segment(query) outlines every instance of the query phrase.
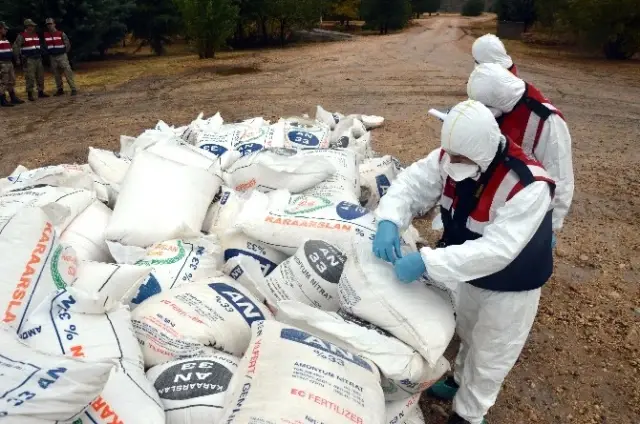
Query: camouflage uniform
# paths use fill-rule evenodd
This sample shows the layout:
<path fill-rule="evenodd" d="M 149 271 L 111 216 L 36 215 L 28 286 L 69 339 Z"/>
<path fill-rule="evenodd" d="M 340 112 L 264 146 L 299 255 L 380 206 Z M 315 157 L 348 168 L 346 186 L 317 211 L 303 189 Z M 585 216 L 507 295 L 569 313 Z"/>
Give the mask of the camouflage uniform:
<path fill-rule="evenodd" d="M 0 64 L 0 94 L 4 95 L 6 91 L 10 93 L 14 91 L 15 83 L 15 73 L 13 63 L 9 62 L 1 61 Z"/>
<path fill-rule="evenodd" d="M 33 100 L 33 92 L 37 84 L 39 97 L 50 97 L 44 93 L 44 68 L 42 62 L 39 41 L 37 49 L 33 50 L 27 55 L 25 52 L 25 35 L 32 35 L 39 38 L 34 29 L 33 33 L 25 32 L 18 35 L 13 47 L 15 57 L 22 57 L 23 68 L 25 73 L 26 86 L 26 90 L 30 100 Z M 26 20 L 25 23 L 26 28 L 31 26 L 36 27 L 32 20 Z"/>
<path fill-rule="evenodd" d="M 11 45 L 6 38 L 6 32 L 9 30 L 5 23 L 0 21 L 0 106 L 6 107 L 23 103 L 23 101 L 17 98 L 14 90 L 15 84 L 15 73 L 13 63 L 13 53 Z M 10 97 L 10 101 L 4 96 L 7 91 Z"/>
<path fill-rule="evenodd" d="M 76 94 L 77 90 L 75 83 L 74 75 L 68 60 L 67 52 L 70 50 L 71 46 L 68 36 L 63 32 L 59 31 L 55 28 L 55 22 L 52 18 L 48 18 L 46 22 L 48 29 L 44 34 L 46 46 L 50 55 L 51 69 L 56 83 L 57 91 L 57 96 L 64 93 L 62 75 L 63 73 L 72 92 L 72 94 Z"/>

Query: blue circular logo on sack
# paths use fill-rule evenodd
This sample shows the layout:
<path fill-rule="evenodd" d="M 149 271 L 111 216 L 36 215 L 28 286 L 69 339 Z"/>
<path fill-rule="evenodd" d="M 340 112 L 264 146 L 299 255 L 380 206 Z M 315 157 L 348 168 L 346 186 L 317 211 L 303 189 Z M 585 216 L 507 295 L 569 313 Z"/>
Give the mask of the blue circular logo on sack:
<path fill-rule="evenodd" d="M 201 145 L 200 148 L 213 154 L 217 156 L 221 156 L 223 154 L 228 150 L 224 147 L 216 144 L 204 144 L 206 145 Z"/>
<path fill-rule="evenodd" d="M 302 131 L 290 131 L 288 134 L 288 138 L 291 142 L 305 146 L 309 147 L 310 146 L 318 146 L 320 142 L 318 138 L 313 134 L 308 132 Z"/>
<path fill-rule="evenodd" d="M 238 151 L 244 156 L 260 150 L 264 147 L 262 144 L 254 143 L 246 143 L 236 147 L 237 152 Z"/>
<path fill-rule="evenodd" d="M 339 203 L 336 207 L 336 211 L 340 218 L 347 220 L 352 220 L 357 219 L 365 215 L 370 212 L 368 210 L 358 205 L 343 201 Z"/>

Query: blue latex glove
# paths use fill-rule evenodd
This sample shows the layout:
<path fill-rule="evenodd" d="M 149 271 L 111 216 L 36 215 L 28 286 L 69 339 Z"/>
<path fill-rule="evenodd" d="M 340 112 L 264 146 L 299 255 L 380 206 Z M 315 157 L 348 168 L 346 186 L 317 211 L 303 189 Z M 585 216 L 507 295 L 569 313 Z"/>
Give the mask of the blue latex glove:
<path fill-rule="evenodd" d="M 552 233 L 552 238 L 551 245 L 552 249 L 555 249 L 556 245 L 556 238 L 555 233 Z"/>
<path fill-rule="evenodd" d="M 392 221 L 380 221 L 373 243 L 373 253 L 379 258 L 391 263 L 395 263 L 397 259 L 401 258 L 400 240 L 398 228 Z"/>
<path fill-rule="evenodd" d="M 410 283 L 418 279 L 422 274 L 426 273 L 426 266 L 419 252 L 415 252 L 397 260 L 394 265 L 395 271 L 398 278 L 405 283 Z"/>

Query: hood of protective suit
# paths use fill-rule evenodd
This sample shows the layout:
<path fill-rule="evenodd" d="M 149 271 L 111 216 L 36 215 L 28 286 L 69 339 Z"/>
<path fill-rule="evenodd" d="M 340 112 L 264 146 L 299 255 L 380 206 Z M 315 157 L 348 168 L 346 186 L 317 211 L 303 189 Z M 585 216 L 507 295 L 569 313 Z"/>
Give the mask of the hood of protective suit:
<path fill-rule="evenodd" d="M 525 82 L 498 64 L 487 64 L 479 64 L 470 75 L 467 86 L 467 92 L 470 99 L 478 101 L 491 108 L 498 109 L 503 113 L 507 113 L 511 112 L 523 95 L 525 91 Z"/>
<path fill-rule="evenodd" d="M 489 109 L 479 102 L 472 100 L 468 100 L 457 105 L 449 111 L 443 123 L 441 133 L 441 147 L 448 153 L 464 156 L 473 161 L 480 167 L 482 172 L 486 171 L 494 158 L 503 139 L 501 132 L 493 115 Z"/>
<path fill-rule="evenodd" d="M 513 64 L 511 57 L 507 54 L 506 49 L 502 41 L 496 36 L 492 34 L 486 34 L 475 41 L 472 47 L 472 54 L 475 60 L 478 64 L 489 63 L 496 63 L 507 69 L 511 68 Z"/>

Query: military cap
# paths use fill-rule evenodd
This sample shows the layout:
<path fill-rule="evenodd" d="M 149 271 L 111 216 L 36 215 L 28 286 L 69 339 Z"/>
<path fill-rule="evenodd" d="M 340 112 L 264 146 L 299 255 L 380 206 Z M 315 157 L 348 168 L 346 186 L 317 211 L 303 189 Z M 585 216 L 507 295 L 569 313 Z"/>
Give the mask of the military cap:
<path fill-rule="evenodd" d="M 33 20 L 29 19 L 25 19 L 24 24 L 24 26 L 35 26 L 33 27 L 37 26 Z"/>
<path fill-rule="evenodd" d="M 45 22 L 47 24 L 55 24 L 55 20 L 52 18 L 47 18 Z"/>

